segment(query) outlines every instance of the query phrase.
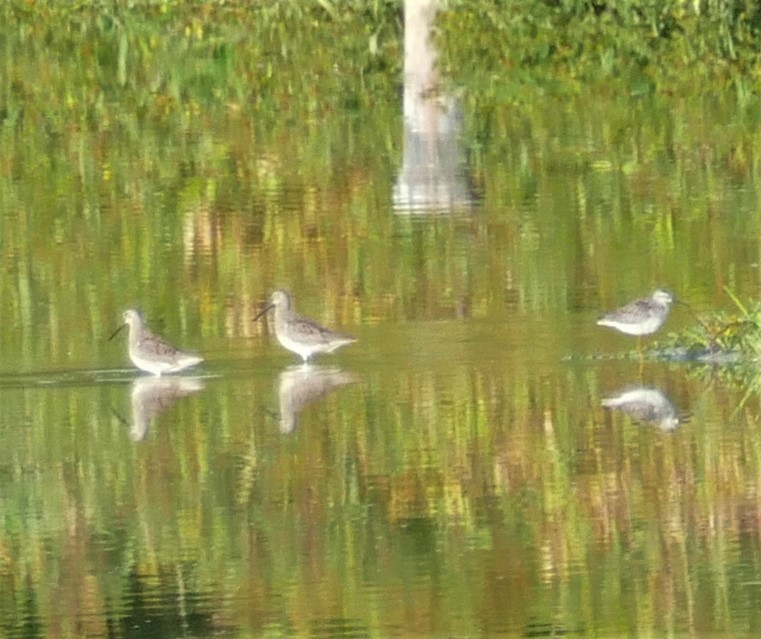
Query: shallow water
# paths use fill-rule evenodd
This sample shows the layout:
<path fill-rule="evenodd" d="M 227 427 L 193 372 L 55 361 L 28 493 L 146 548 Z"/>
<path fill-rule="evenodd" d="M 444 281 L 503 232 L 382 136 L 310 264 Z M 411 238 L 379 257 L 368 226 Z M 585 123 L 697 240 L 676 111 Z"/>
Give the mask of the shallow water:
<path fill-rule="evenodd" d="M 718 568 L 733 559 L 741 575 L 744 554 L 756 555 L 752 539 L 754 502 L 745 495 L 757 460 L 746 448 L 751 425 L 732 386 L 701 378 L 687 366 L 609 357 L 599 360 L 571 350 L 574 343 L 558 339 L 549 321 L 484 319 L 389 322 L 356 327 L 360 342 L 308 368 L 296 363 L 266 335 L 240 340 L 190 374 L 153 379 L 125 369 L 5 377 L 0 383 L 5 408 L 0 425 L 5 446 L 3 501 L 7 504 L 4 575 L 14 590 L 32 579 L 35 608 L 31 615 L 42 629 L 63 621 L 97 634 L 167 634 L 259 633 L 405 636 L 409 634 L 501 634 L 557 632 L 641 633 L 644 608 L 653 608 L 677 633 L 715 628 L 716 618 L 700 616 L 717 595 Z M 678 424 L 666 430 L 600 405 L 604 398 L 638 387 L 659 390 L 672 405 Z M 585 316 L 577 322 L 577 347 L 601 345 Z M 725 586 L 747 591 L 753 581 L 739 575 Z M 735 601 L 726 614 L 751 614 Z M 45 577 L 34 580 L 33 557 Z M 9 636 L 25 634 L 16 624 Z M 734 475 L 724 476 L 729 458 Z"/>
<path fill-rule="evenodd" d="M 396 93 L 379 90 L 359 105 L 312 111 L 297 119 L 275 85 L 256 105 L 186 99 L 159 78 L 142 120 L 122 104 L 145 95 L 130 87 L 86 121 L 84 104 L 71 107 L 87 126 L 62 126 L 46 137 L 26 123 L 0 139 L 0 295 L 5 305 L 0 332 L 0 504 L 0 626 L 3 636 L 577 636 L 755 636 L 761 620 L 756 610 L 761 454 L 756 433 L 759 404 L 755 385 L 724 368 L 636 357 L 636 340 L 594 324 L 601 313 L 665 285 L 702 312 L 734 308 L 723 287 L 748 300 L 757 294 L 759 241 L 754 169 L 704 159 L 723 143 L 721 128 L 737 105 L 676 99 L 670 104 L 586 95 L 488 114 L 471 109 L 459 122 L 458 145 L 446 138 L 435 149 L 456 154 L 441 167 L 439 189 L 420 189 L 405 153 L 404 106 Z M 271 319 L 252 321 L 274 288 L 290 289 L 298 311 L 359 340 L 306 368 L 275 342 Z M 182 374 L 154 379 L 131 368 L 124 334 L 107 342 L 125 308 L 143 307 L 149 327 L 183 348 L 203 353 L 206 362 Z M 23 75 L 35 78 L 52 55 L 19 42 Z M 690 326 L 693 317 L 675 306 L 664 331 Z M 624 394 L 641 402 L 632 410 L 605 405 Z M 664 153 L 662 131 L 675 128 L 675 155 Z M 339 73 L 315 45 L 316 66 Z"/>

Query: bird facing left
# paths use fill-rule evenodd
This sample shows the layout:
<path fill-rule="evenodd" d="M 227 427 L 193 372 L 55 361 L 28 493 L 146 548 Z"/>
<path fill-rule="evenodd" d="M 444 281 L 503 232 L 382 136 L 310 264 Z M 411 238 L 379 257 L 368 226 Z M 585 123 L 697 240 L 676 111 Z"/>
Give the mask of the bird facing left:
<path fill-rule="evenodd" d="M 127 309 L 123 315 L 123 324 L 109 337 L 109 341 L 115 337 L 125 326 L 129 327 L 128 351 L 130 359 L 136 367 L 157 376 L 168 373 L 178 372 L 202 362 L 203 358 L 195 354 L 180 350 L 148 329 L 140 312 L 135 309 Z"/>

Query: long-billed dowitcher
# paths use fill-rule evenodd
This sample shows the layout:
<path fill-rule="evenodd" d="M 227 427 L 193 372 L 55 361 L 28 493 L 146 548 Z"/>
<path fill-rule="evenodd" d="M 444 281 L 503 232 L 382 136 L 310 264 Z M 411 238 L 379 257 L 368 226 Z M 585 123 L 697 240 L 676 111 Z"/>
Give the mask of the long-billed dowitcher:
<path fill-rule="evenodd" d="M 293 310 L 290 294 L 282 290 L 277 290 L 272 295 L 269 302 L 255 317 L 254 322 L 272 308 L 275 307 L 275 333 L 280 344 L 286 349 L 299 355 L 306 364 L 314 354 L 330 353 L 345 345 L 355 342 L 356 338 L 349 335 L 337 333 L 324 327 L 318 323 L 297 313 Z"/>
<path fill-rule="evenodd" d="M 612 327 L 626 334 L 640 336 L 654 333 L 663 325 L 670 311 L 670 305 L 675 301 L 670 293 L 662 289 L 656 289 L 651 297 L 636 300 L 605 315 L 597 321 L 598 325 Z"/>
<path fill-rule="evenodd" d="M 125 326 L 129 327 L 128 351 L 130 359 L 139 368 L 158 376 L 179 371 L 197 364 L 204 360 L 200 356 L 180 350 L 152 332 L 146 327 L 140 312 L 134 309 L 124 311 L 123 317 L 124 323 L 110 336 L 109 341 L 115 337 Z"/>

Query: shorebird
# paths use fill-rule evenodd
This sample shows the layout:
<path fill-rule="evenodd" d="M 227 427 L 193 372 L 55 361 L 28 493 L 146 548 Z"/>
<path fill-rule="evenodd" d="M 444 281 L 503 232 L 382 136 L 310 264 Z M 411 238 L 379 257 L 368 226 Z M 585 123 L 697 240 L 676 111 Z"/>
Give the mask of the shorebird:
<path fill-rule="evenodd" d="M 313 320 L 300 315 L 293 310 L 290 293 L 277 289 L 271 296 L 270 301 L 255 317 L 254 322 L 272 308 L 275 308 L 275 334 L 280 344 L 288 350 L 297 354 L 307 363 L 314 354 L 330 353 L 345 345 L 355 342 L 356 338 L 349 335 L 337 333 L 324 327 Z"/>
<path fill-rule="evenodd" d="M 159 376 L 165 373 L 177 372 L 201 362 L 203 358 L 195 354 L 181 351 L 147 328 L 140 312 L 134 309 L 124 311 L 123 317 L 124 323 L 110 336 L 109 341 L 115 337 L 125 326 L 129 327 L 128 351 L 130 359 L 140 369 Z"/>
<path fill-rule="evenodd" d="M 670 305 L 675 301 L 670 293 L 662 289 L 656 289 L 650 298 L 638 299 L 605 315 L 597 321 L 598 325 L 612 327 L 623 333 L 639 337 L 654 333 L 663 325 L 670 311 Z"/>

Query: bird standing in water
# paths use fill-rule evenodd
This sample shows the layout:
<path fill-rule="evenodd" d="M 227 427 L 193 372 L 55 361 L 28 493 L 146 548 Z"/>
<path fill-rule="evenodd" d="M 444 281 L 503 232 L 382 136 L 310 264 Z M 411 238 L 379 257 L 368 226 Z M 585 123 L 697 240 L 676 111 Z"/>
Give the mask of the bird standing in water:
<path fill-rule="evenodd" d="M 324 327 L 318 323 L 295 312 L 292 307 L 292 302 L 290 294 L 282 290 L 276 290 L 271 296 L 270 301 L 255 317 L 254 322 L 272 308 L 275 308 L 275 334 L 280 344 L 288 350 L 297 354 L 307 363 L 313 355 L 324 353 L 330 353 L 345 345 L 355 342 L 356 338 L 349 335 L 338 333 Z"/>
<path fill-rule="evenodd" d="M 140 369 L 159 376 L 165 373 L 174 373 L 202 362 L 203 358 L 195 354 L 182 351 L 178 349 L 159 336 L 153 333 L 146 327 L 142 316 L 138 310 L 130 309 L 123 312 L 124 323 L 110 336 L 109 341 L 115 337 L 125 326 L 129 326 L 128 350 L 130 359 Z"/>
<path fill-rule="evenodd" d="M 654 333 L 662 326 L 669 314 L 671 305 L 675 300 L 669 292 L 662 289 L 656 289 L 650 298 L 638 299 L 605 315 L 597 321 L 598 325 L 611 327 L 624 333 L 638 337 L 638 347 L 641 355 L 641 336 Z"/>

